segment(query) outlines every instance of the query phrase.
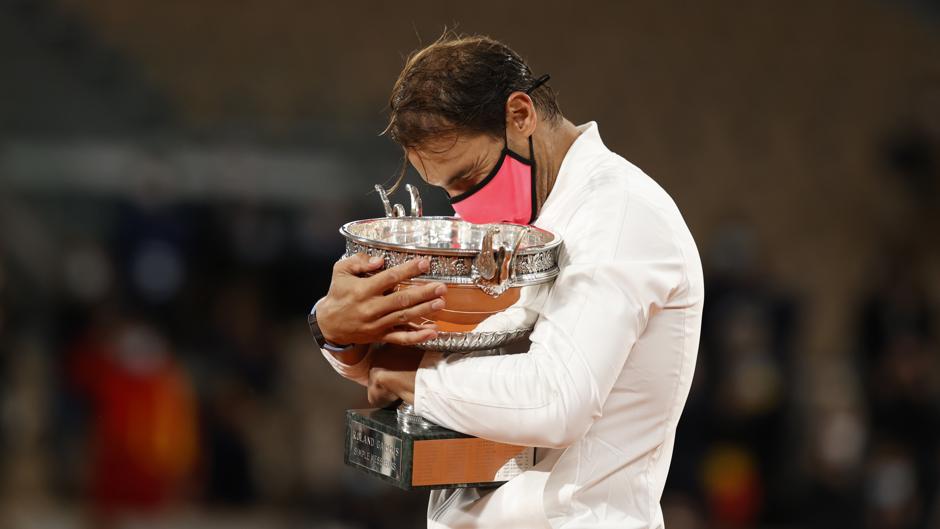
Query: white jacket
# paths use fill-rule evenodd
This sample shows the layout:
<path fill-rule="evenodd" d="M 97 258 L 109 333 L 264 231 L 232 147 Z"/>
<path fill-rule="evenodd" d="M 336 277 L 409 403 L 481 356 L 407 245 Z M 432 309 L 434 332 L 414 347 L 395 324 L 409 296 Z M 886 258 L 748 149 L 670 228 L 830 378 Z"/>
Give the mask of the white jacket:
<path fill-rule="evenodd" d="M 664 526 L 660 506 L 678 421 L 689 391 L 697 355 L 704 294 L 702 269 L 695 243 L 677 207 L 665 191 L 639 169 L 603 146 L 596 123 L 587 123 L 563 160 L 554 186 L 535 224 L 560 234 L 564 241 L 559 260 L 560 274 L 548 292 L 532 334 L 527 354 L 425 355 L 416 377 L 415 412 L 442 426 L 495 441 L 540 447 L 536 466 L 492 492 L 463 489 L 432 492 L 427 526 L 437 528 L 654 528 Z M 345 367 L 323 352 L 342 375 L 363 382 L 368 361 Z"/>

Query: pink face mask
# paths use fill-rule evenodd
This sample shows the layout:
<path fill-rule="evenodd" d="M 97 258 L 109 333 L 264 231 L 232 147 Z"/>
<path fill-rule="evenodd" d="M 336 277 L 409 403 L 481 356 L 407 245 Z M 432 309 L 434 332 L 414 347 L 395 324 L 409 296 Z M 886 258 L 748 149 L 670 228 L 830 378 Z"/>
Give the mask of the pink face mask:
<path fill-rule="evenodd" d="M 521 224 L 531 224 L 534 220 L 536 207 L 534 190 L 536 170 L 531 135 L 529 145 L 531 158 L 527 159 L 510 150 L 505 146 L 498 162 L 489 175 L 469 190 L 451 199 L 451 204 L 460 218 L 475 223 L 511 222 Z"/>
<path fill-rule="evenodd" d="M 536 169 L 532 138 L 528 136 L 530 159 L 525 158 L 509 149 L 507 141 L 496 165 L 486 178 L 469 190 L 451 199 L 451 204 L 459 217 L 472 223 L 486 223 L 509 222 L 520 224 L 531 224 L 535 219 L 536 210 L 535 187 Z M 547 74 L 538 78 L 525 92 L 528 96 L 551 78 Z"/>

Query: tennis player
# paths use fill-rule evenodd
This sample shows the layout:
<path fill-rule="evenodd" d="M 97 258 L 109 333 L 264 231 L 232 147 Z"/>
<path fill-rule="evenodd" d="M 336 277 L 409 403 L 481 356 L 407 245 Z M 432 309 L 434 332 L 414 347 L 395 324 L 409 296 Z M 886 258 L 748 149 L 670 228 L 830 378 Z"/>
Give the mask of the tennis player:
<path fill-rule="evenodd" d="M 337 263 L 329 292 L 314 308 L 324 356 L 341 375 L 366 385 L 373 404 L 386 404 L 401 398 L 428 420 L 451 429 L 500 442 L 539 447 L 537 465 L 496 489 L 458 489 L 433 491 L 428 510 L 428 527 L 457 529 L 596 528 L 663 528 L 660 502 L 672 454 L 678 422 L 690 388 L 697 355 L 704 295 L 702 269 L 695 242 L 674 201 L 652 178 L 604 145 L 597 122 L 575 126 L 561 114 L 547 75 L 536 76 L 516 52 L 489 37 L 445 37 L 410 56 L 391 93 L 388 134 L 402 146 L 408 161 L 426 182 L 447 191 L 456 214 L 469 221 L 530 223 L 561 235 L 560 271 L 536 322 L 527 354 L 451 355 L 429 353 L 384 353 L 370 343 L 413 344 L 436 336 L 433 327 L 403 327 L 401 323 L 441 309 L 446 286 L 438 283 L 386 294 L 396 283 L 427 271 L 428 263 L 419 259 L 365 278 L 383 264 L 360 254 Z"/>

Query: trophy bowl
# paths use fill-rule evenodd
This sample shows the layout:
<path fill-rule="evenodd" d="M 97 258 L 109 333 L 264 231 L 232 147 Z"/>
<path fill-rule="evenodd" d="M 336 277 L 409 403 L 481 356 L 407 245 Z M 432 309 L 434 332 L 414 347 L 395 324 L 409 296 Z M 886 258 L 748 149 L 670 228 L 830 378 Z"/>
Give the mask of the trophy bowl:
<path fill-rule="evenodd" d="M 438 338 L 418 344 L 419 348 L 448 352 L 463 352 L 500 347 L 524 338 L 532 328 L 544 290 L 558 275 L 558 254 L 562 240 L 550 231 L 536 227 L 507 223 L 475 224 L 453 217 L 396 216 L 353 221 L 342 226 L 340 232 L 346 239 L 346 257 L 359 253 L 384 257 L 384 270 L 416 258 L 427 257 L 430 261 L 429 272 L 398 284 L 395 289 L 406 289 L 428 282 L 442 282 L 448 286 L 444 308 L 413 323 L 435 323 L 439 329 Z"/>
<path fill-rule="evenodd" d="M 429 258 L 430 269 L 424 274 L 399 283 L 394 290 L 412 288 L 428 282 L 441 282 L 447 285 L 444 308 L 411 323 L 435 323 L 439 329 L 437 338 L 416 345 L 421 349 L 457 353 L 494 349 L 525 339 L 533 327 L 557 273 L 561 240 L 557 235 L 537 227 L 507 223 L 473 224 L 454 217 L 423 217 L 420 197 L 416 188 L 406 185 L 412 203 L 410 216 L 401 204 L 391 204 L 382 185 L 375 188 L 383 203 L 386 217 L 360 220 L 344 224 L 339 230 L 346 240 L 345 258 L 360 253 L 384 258 L 383 270 L 417 258 Z M 434 424 L 415 414 L 412 405 L 403 403 L 396 409 L 347 410 L 344 461 L 351 466 L 405 490 L 497 486 L 535 466 L 535 448 L 499 443 L 456 432 Z"/>

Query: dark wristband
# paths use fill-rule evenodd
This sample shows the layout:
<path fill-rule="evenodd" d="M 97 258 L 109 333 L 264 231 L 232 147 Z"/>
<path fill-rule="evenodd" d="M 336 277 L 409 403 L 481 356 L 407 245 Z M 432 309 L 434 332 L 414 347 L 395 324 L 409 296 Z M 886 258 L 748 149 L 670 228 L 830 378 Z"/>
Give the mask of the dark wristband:
<path fill-rule="evenodd" d="M 308 324 L 314 340 L 321 349 L 325 349 L 331 352 L 342 352 L 351 348 L 354 344 L 342 345 L 334 344 L 328 341 L 324 336 L 318 324 L 316 316 L 316 307 L 315 305 L 308 316 Z"/>

